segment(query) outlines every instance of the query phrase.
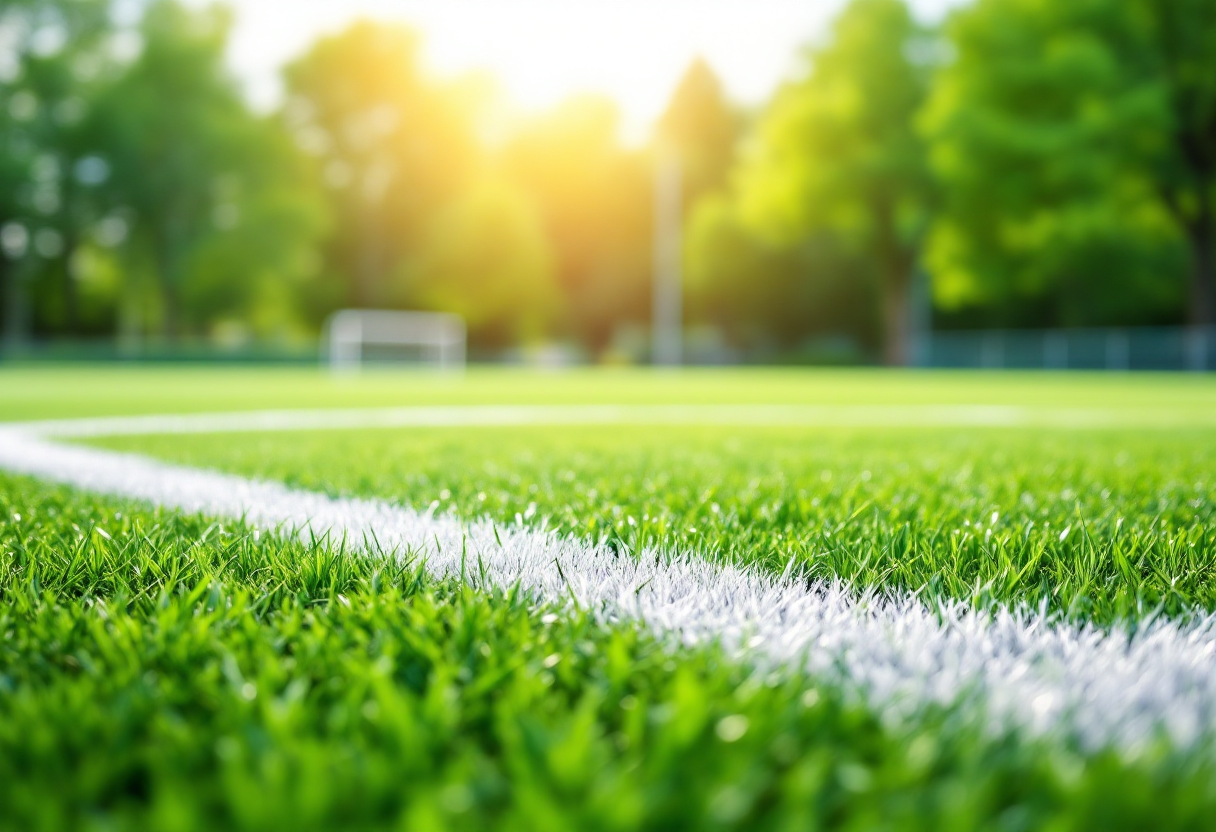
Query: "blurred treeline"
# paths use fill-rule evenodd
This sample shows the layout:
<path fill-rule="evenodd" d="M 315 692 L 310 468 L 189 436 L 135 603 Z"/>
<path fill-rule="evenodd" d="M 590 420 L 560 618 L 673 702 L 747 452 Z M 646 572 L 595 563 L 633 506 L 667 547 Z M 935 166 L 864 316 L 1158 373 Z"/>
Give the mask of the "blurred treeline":
<path fill-rule="evenodd" d="M 364 21 L 318 42 L 284 69 L 285 103 L 269 115 L 250 109 L 223 60 L 232 18 L 221 6 L 199 11 L 165 0 L 151 3 L 138 25 L 116 23 L 108 0 L 3 0 L 0 9 L 0 294 L 8 340 L 115 337 L 126 340 L 303 341 L 314 338 L 328 312 L 348 306 L 439 309 L 465 316 L 475 348 L 488 350 L 564 341 L 593 358 L 644 358 L 651 297 L 652 180 L 657 144 L 677 150 L 685 176 L 686 323 L 695 348 L 774 358 L 841 343 L 897 363 L 907 359 L 913 321 L 931 315 L 936 327 L 1210 324 L 1216 315 L 1216 0 L 975 0 L 934 30 L 918 24 L 900 0 L 853 0 L 826 35 L 805 50 L 800 71 L 755 112 L 735 107 L 705 62 L 691 66 L 649 142 L 639 148 L 622 142 L 617 106 L 597 95 L 574 97 L 549 112 L 514 117 L 490 77 L 438 78 L 426 71 L 416 32 Z"/>

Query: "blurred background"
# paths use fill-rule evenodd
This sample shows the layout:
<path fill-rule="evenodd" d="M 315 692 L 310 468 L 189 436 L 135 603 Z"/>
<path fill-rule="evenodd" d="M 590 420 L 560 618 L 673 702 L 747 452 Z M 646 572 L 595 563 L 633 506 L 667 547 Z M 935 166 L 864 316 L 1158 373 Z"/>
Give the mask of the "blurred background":
<path fill-rule="evenodd" d="M 453 312 L 465 321 L 472 360 L 553 363 L 785 363 L 1210 369 L 1216 358 L 1216 0 L 974 0 L 967 2 L 789 0 L 426 0 L 369 2 L 237 0 L 224 6 L 169 0 L 0 0 L 0 358 L 316 361 L 326 319 L 342 308 Z"/>

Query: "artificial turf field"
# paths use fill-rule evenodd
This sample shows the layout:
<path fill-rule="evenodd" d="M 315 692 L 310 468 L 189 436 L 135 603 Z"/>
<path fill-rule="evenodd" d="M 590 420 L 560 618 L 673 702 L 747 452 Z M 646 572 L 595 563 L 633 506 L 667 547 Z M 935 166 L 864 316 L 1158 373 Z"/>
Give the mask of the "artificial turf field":
<path fill-rule="evenodd" d="M 330 539 L 306 540 L 0 473 L 0 828 L 1021 829 L 1216 828 L 1216 721 L 1107 747 L 1079 740 L 1067 719 L 1047 730 L 992 729 L 977 702 L 929 703 L 895 719 L 843 684 L 795 666 L 762 666 L 712 643 L 684 648 L 628 622 L 609 626 L 575 607 L 433 577 L 419 561 L 360 551 Z M 1044 621 L 1099 631 L 1201 621 L 1216 608 L 1216 542 L 1212 512 L 1216 455 L 1216 384 L 1203 377 L 764 371 L 530 373 L 481 370 L 456 378 L 386 371 L 343 380 L 304 370 L 72 368 L 0 370 L 0 420 L 245 410 L 484 404 L 805 405 L 839 409 L 846 417 L 819 424 L 502 425 L 101 437 L 75 441 L 343 496 L 358 496 L 609 544 L 629 558 L 654 546 L 776 574 L 794 570 L 809 584 L 843 581 L 850 592 L 965 606 L 987 613 L 1029 608 Z M 899 424 L 902 408 L 1009 408 L 1007 424 Z M 848 425 L 848 415 L 881 413 L 891 418 Z"/>

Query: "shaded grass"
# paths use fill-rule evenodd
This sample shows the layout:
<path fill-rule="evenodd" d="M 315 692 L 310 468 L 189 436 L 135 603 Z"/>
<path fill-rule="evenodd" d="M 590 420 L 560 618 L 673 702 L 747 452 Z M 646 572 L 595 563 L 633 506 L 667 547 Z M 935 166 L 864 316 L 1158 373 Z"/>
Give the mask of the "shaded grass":
<path fill-rule="evenodd" d="M 104 439 L 97 443 L 205 467 L 216 467 L 329 493 L 382 496 L 422 508 L 548 527 L 586 539 L 611 540 L 628 551 L 656 543 L 781 571 L 792 560 L 813 578 L 987 604 L 992 602 L 1042 604 L 1077 621 L 1133 620 L 1163 609 L 1170 616 L 1216 609 L 1216 432 L 1196 430 L 1167 432 L 1010 430 L 725 428 L 623 426 L 339 431 L 307 433 Z"/>
<path fill-rule="evenodd" d="M 935 710 L 911 728 L 896 730 L 832 690 L 798 675 L 759 675 L 709 649 L 674 653 L 629 627 L 604 630 L 578 614 L 559 617 L 519 596 L 431 582 L 412 565 L 250 534 L 243 528 L 80 495 L 23 479 L 0 477 L 0 828 L 215 828 L 792 829 L 1078 829 L 1203 828 L 1216 816 L 1216 770 L 1203 759 L 1182 760 L 1157 747 L 1130 762 L 1105 753 L 1086 759 L 1057 744 L 983 739 L 965 714 Z"/>

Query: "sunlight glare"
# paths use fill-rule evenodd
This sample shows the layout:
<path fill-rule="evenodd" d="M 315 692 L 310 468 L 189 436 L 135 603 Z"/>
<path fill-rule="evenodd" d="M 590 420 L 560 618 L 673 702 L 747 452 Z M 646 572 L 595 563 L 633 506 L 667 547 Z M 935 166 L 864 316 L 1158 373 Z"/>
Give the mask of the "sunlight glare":
<path fill-rule="evenodd" d="M 239 17 L 232 50 L 233 65 L 248 85 L 254 102 L 271 107 L 279 98 L 278 66 L 302 52 L 318 34 L 336 32 L 360 17 L 396 21 L 414 26 L 423 33 L 429 61 L 436 72 L 448 75 L 479 69 L 490 70 L 516 104 L 530 110 L 548 107 L 576 92 L 592 91 L 610 94 L 622 108 L 626 133 L 633 141 L 642 138 L 665 105 L 680 76 L 696 56 L 705 57 L 722 78 L 730 95 L 743 104 L 759 104 L 797 64 L 797 48 L 816 36 L 842 4 L 842 0 L 347 0 L 230 0 Z M 920 0 L 913 4 L 924 15 L 937 15 L 951 0 Z"/>

